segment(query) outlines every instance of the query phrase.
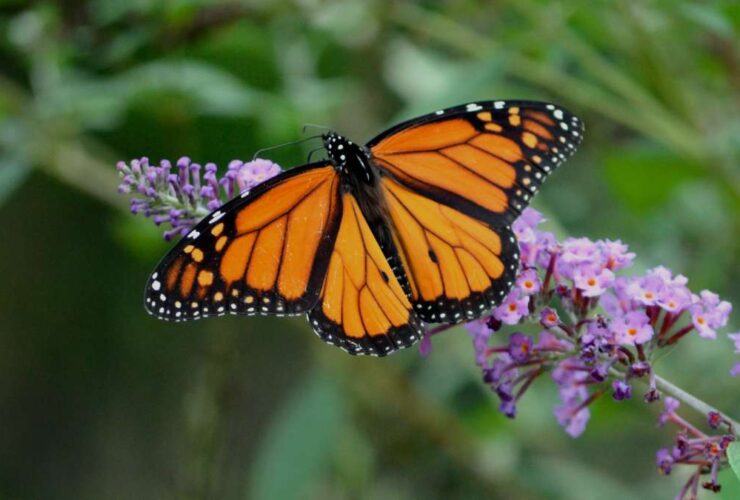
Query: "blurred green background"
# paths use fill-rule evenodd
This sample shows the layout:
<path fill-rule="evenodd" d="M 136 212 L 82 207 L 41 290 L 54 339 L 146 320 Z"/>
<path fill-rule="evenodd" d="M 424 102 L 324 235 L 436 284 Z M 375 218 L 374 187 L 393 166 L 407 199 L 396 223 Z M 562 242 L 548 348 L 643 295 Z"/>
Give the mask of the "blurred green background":
<path fill-rule="evenodd" d="M 562 235 L 620 238 L 639 254 L 638 269 L 664 264 L 690 277 L 694 289 L 710 288 L 738 304 L 740 272 L 740 6 L 737 1 L 591 1 L 549 2 L 529 0 L 418 2 L 347 1 L 85 0 L 34 1 L 0 0 L 0 388 L 0 498 L 26 499 L 147 498 L 521 498 L 526 499 L 671 498 L 685 479 L 685 471 L 659 477 L 654 464 L 654 450 L 671 442 L 673 433 L 654 426 L 658 409 L 636 400 L 619 404 L 606 397 L 595 404 L 587 432 L 573 441 L 554 422 L 555 386 L 543 379 L 529 392 L 514 422 L 500 416 L 474 365 L 469 338 L 461 328 L 436 338 L 431 356 L 422 360 L 414 348 L 382 360 L 353 358 L 316 340 L 303 319 L 228 318 L 182 325 L 160 323 L 144 314 L 142 292 L 148 273 L 168 247 L 150 221 L 127 214 L 127 199 L 116 194 L 115 160 L 144 156 L 156 160 L 187 155 L 200 162 L 250 158 L 256 149 L 300 138 L 304 122 L 326 124 L 358 140 L 366 140 L 401 118 L 477 99 L 526 98 L 556 101 L 584 118 L 588 131 L 581 151 L 547 183 L 535 204 Z M 733 361 L 732 346 L 723 335 L 716 343 L 690 337 L 657 365 L 658 372 L 739 418 L 740 390 L 727 373 Z M 304 163 L 307 149 L 290 146 L 267 155 L 285 166 Z M 740 485 L 726 475 L 723 498 L 740 498 Z"/>

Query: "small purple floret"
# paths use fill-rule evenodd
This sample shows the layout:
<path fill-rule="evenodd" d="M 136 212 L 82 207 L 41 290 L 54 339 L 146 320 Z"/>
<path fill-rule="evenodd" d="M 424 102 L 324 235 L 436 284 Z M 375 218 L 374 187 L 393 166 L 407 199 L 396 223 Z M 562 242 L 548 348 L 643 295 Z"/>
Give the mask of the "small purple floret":
<path fill-rule="evenodd" d="M 155 224 L 165 226 L 164 238 L 168 240 L 179 235 L 185 235 L 207 214 L 219 208 L 227 201 L 242 191 L 242 186 L 250 188 L 280 173 L 280 167 L 268 160 L 259 159 L 245 163 L 238 160 L 232 161 L 226 174 L 220 180 L 217 174 L 218 168 L 214 163 L 207 163 L 203 168 L 186 156 L 177 160 L 174 174 L 171 162 L 163 159 L 159 165 L 151 165 L 147 158 L 134 159 L 129 164 L 118 162 L 116 167 L 122 179 L 117 191 L 124 194 L 137 193 L 138 196 L 131 199 L 131 211 L 135 214 L 141 213 L 150 218 Z"/>
<path fill-rule="evenodd" d="M 512 325 L 517 324 L 521 318 L 528 314 L 529 310 L 528 308 L 529 300 L 529 296 L 520 293 L 518 289 L 514 289 L 506 298 L 502 304 L 493 310 L 492 316 L 505 324 Z"/>
<path fill-rule="evenodd" d="M 613 396 L 614 400 L 620 401 L 632 398 L 632 387 L 627 382 L 617 379 L 612 382 Z"/>

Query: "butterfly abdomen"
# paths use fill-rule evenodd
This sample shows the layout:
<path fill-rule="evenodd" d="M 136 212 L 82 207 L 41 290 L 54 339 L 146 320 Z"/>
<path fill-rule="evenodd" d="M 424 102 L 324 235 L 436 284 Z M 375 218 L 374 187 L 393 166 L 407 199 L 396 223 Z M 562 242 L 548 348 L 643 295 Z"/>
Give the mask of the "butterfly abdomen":
<path fill-rule="evenodd" d="M 392 235 L 392 224 L 387 203 L 377 185 L 379 178 L 377 171 L 372 172 L 373 184 L 361 183 L 355 183 L 352 187 L 354 196 L 367 220 L 372 232 L 388 262 L 395 276 L 406 294 L 410 296 L 411 292 L 406 274 Z"/>

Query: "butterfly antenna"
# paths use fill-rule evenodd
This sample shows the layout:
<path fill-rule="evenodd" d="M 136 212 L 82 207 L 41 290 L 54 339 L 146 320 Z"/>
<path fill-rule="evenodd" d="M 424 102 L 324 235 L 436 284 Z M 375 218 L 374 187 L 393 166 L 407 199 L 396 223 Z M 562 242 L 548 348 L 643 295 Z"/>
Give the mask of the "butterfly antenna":
<path fill-rule="evenodd" d="M 263 148 L 257 150 L 253 156 L 252 161 L 253 161 L 263 152 L 301 143 L 306 142 L 310 140 L 316 139 L 321 137 L 321 134 L 312 136 L 297 140 L 288 142 L 281 144 Z"/>
<path fill-rule="evenodd" d="M 318 151 L 324 149 L 324 146 L 322 145 L 310 151 L 308 155 L 307 163 L 311 163 L 312 156 Z"/>
<path fill-rule="evenodd" d="M 310 123 L 305 123 L 302 130 L 304 134 L 305 133 L 307 128 L 314 128 L 326 130 L 331 130 L 331 128 L 326 126 Z"/>

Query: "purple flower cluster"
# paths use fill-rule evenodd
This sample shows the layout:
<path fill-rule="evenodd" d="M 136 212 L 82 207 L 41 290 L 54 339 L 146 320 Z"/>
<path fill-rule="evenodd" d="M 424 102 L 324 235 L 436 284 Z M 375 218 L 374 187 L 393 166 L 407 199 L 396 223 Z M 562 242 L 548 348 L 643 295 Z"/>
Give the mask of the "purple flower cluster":
<path fill-rule="evenodd" d="M 589 404 L 607 392 L 618 401 L 632 398 L 634 381 L 643 380 L 648 387 L 643 399 L 649 403 L 660 398 L 652 363 L 657 352 L 694 332 L 701 338 L 716 339 L 718 329 L 726 326 L 732 306 L 708 290 L 694 295 L 687 286 L 688 280 L 664 267 L 657 267 L 637 276 L 626 276 L 621 272 L 631 266 L 635 256 L 621 241 L 569 238 L 559 242 L 552 233 L 537 229 L 544 217 L 534 209 L 528 207 L 512 227 L 519 240 L 521 266 L 515 285 L 503 302 L 493 310 L 490 317 L 474 321 L 465 325 L 473 338 L 476 362 L 482 369 L 483 379 L 500 398 L 500 411 L 510 417 L 516 416 L 516 403 L 535 379 L 548 372 L 558 388 L 561 402 L 554 410 L 556 419 L 569 435 L 576 437 L 583 432 L 590 417 Z M 537 324 L 541 327 L 535 336 L 516 331 L 505 340 L 497 332 L 507 325 L 517 325 L 521 323 Z M 740 333 L 729 335 L 735 343 L 736 352 L 740 353 Z M 739 362 L 731 371 L 733 375 L 740 373 Z"/>
<path fill-rule="evenodd" d="M 671 424 L 677 427 L 679 431 L 673 448 L 661 448 L 656 454 L 656 462 L 660 472 L 667 475 L 671 473 L 675 466 L 681 464 L 691 466 L 696 470 L 689 478 L 676 498 L 696 498 L 701 476 L 709 470 L 710 478 L 700 484 L 703 488 L 716 492 L 720 490 L 721 486 L 717 481 L 717 476 L 722 463 L 726 456 L 728 446 L 735 440 L 735 430 L 730 422 L 717 412 L 711 411 L 707 416 L 707 423 L 709 427 L 715 430 L 722 428 L 726 429 L 727 433 L 709 436 L 681 417 L 677 412 L 680 405 L 676 399 L 669 397 L 664 401 L 664 410 L 657 419 L 660 426 Z"/>
<path fill-rule="evenodd" d="M 211 162 L 202 166 L 186 157 L 180 158 L 174 166 L 167 160 L 163 160 L 157 165 L 150 165 L 149 160 L 144 157 L 127 163 L 119 162 L 116 166 L 122 181 L 118 189 L 120 193 L 136 195 L 131 198 L 130 205 L 132 213 L 141 214 L 151 218 L 155 224 L 170 226 L 164 233 L 164 237 L 168 240 L 178 235 L 184 235 L 205 216 L 238 194 L 280 173 L 280 167 L 269 160 L 258 159 L 245 163 L 239 160 L 231 161 L 224 175 L 219 178 L 217 166 Z"/>
<path fill-rule="evenodd" d="M 588 404 L 604 392 L 606 378 L 616 378 L 611 384 L 612 395 L 619 400 L 632 397 L 632 380 L 647 377 L 650 388 L 645 398 L 655 398 L 650 360 L 658 349 L 673 344 L 692 331 L 705 338 L 716 338 L 716 330 L 726 325 L 732 307 L 707 290 L 695 296 L 687 287 L 687 277 L 674 275 L 666 267 L 657 267 L 640 276 L 628 277 L 616 275 L 631 265 L 635 255 L 620 241 L 571 238 L 559 243 L 552 233 L 538 230 L 543 215 L 528 207 L 512 227 L 519 240 L 522 265 L 513 289 L 501 304 L 493 310 L 491 317 L 469 323 L 467 327 L 473 336 L 477 362 L 484 371 L 484 377 L 507 404 L 507 415 L 516 413 L 507 394 L 516 394 L 511 385 L 527 383 L 528 377 L 511 377 L 509 373 L 528 365 L 530 375 L 541 374 L 540 367 L 552 369 L 553 380 L 560 388 L 562 403 L 554 412 L 571 435 L 581 434 L 588 419 Z M 520 333 L 512 334 L 507 347 L 489 347 L 491 334 L 503 325 L 516 325 L 523 321 L 536 319 L 543 328 L 536 343 L 530 336 L 525 344 Z M 511 357 L 520 345 L 531 346 L 526 356 Z M 740 333 L 731 335 L 740 353 Z M 501 354 L 505 354 L 506 369 L 501 369 Z M 552 306 L 556 302 L 567 321 Z M 589 386 L 598 386 L 598 390 L 588 391 Z"/>

